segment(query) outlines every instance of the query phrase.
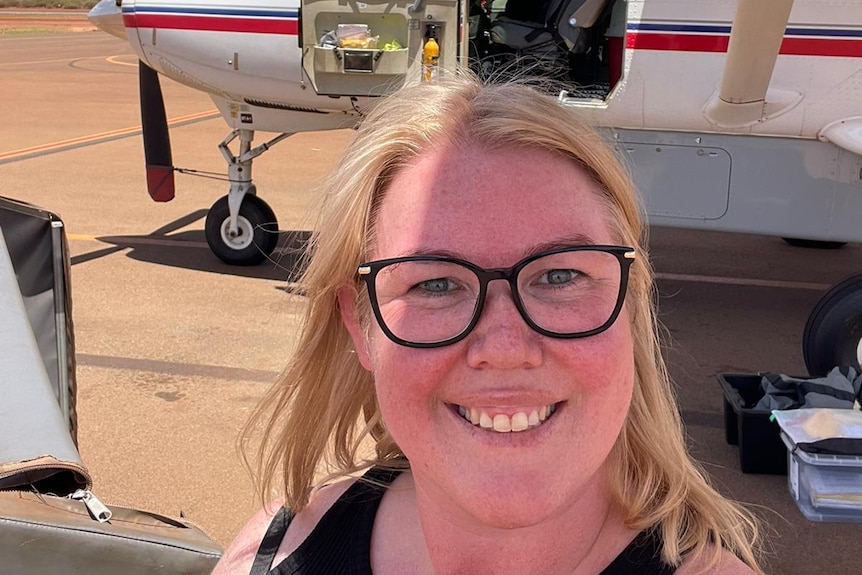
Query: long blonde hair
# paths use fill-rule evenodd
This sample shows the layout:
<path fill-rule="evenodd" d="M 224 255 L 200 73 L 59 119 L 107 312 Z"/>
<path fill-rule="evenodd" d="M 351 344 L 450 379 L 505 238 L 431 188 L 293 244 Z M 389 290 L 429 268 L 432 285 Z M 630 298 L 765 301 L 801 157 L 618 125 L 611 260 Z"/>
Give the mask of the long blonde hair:
<path fill-rule="evenodd" d="M 270 389 L 244 432 L 247 439 L 260 427 L 263 431 L 256 471 L 265 495 L 281 477 L 286 504 L 297 512 L 307 504 L 320 466 L 345 476 L 375 465 L 403 466 L 407 464 L 381 418 L 371 375 L 361 367 L 337 309 L 337 291 L 344 286 L 356 285 L 358 309 L 368 311 L 367 297 L 357 282 L 356 271 L 373 239 L 375 214 L 392 176 L 413 159 L 431 148 L 470 142 L 485 147 L 532 147 L 567 157 L 592 178 L 610 213 L 612 229 L 621 244 L 637 246 L 638 255 L 631 269 L 627 302 L 634 345 L 635 384 L 628 417 L 611 454 L 613 491 L 626 514 L 627 525 L 634 529 L 656 529 L 663 539 L 663 559 L 676 565 L 684 554 L 702 556 L 708 566 L 718 561 L 722 548 L 731 550 L 757 572 L 758 524 L 749 512 L 715 492 L 686 450 L 682 424 L 659 345 L 653 276 L 648 257 L 640 203 L 628 174 L 607 144 L 572 111 L 528 87 L 516 84 L 483 85 L 473 79 L 460 76 L 408 88 L 383 100 L 364 121 L 335 172 L 325 186 L 319 220 L 309 246 L 307 266 L 299 284 L 308 299 L 296 351 L 277 383 Z M 374 458 L 362 460 L 357 453 L 361 442 L 370 437 L 375 447 Z"/>

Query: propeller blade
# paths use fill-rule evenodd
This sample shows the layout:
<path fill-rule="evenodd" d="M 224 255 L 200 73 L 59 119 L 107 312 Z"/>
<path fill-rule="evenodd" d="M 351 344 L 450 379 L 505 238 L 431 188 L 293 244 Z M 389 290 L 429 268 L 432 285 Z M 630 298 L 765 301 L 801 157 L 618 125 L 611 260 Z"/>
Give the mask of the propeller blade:
<path fill-rule="evenodd" d="M 164 102 L 157 72 L 139 60 L 139 82 L 141 113 L 148 191 L 153 200 L 166 203 L 175 197 L 175 185 L 169 134 Z"/>

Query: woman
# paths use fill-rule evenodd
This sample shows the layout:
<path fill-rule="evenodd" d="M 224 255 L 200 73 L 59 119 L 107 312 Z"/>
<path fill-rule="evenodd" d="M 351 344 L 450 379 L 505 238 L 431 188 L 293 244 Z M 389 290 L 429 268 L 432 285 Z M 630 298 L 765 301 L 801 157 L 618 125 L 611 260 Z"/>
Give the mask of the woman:
<path fill-rule="evenodd" d="M 383 101 L 365 121 L 328 186 L 302 284 L 309 301 L 296 354 L 257 415 L 266 427 L 260 466 L 265 493 L 282 471 L 285 509 L 276 504 L 254 517 L 227 551 L 216 573 L 287 573 L 463 574 L 760 573 L 754 549 L 758 528 L 749 513 L 712 490 L 686 452 L 681 424 L 657 342 L 652 281 L 637 198 L 624 169 L 599 137 L 551 99 L 520 85 L 482 86 L 470 79 L 451 79 L 439 84 L 410 87 Z M 328 485 L 314 491 L 313 477 L 322 467 L 331 472 Z M 374 443 L 373 456 L 360 458 L 362 441 Z M 345 479 L 369 468 L 363 479 Z"/>

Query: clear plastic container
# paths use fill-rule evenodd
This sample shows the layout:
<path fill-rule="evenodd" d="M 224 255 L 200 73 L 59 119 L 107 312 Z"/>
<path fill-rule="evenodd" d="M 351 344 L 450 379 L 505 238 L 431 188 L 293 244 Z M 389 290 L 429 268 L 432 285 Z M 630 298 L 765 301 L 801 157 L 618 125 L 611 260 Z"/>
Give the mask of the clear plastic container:
<path fill-rule="evenodd" d="M 370 34 L 368 25 L 364 24 L 338 24 L 336 31 L 336 36 L 339 48 L 356 48 L 361 49 L 376 48 L 376 38 L 373 38 Z"/>
<path fill-rule="evenodd" d="M 803 515 L 811 521 L 832 522 L 862 522 L 862 456 L 846 456 L 809 453 L 797 448 L 795 443 L 782 431 L 781 438 L 788 450 L 788 486 L 790 493 Z"/>

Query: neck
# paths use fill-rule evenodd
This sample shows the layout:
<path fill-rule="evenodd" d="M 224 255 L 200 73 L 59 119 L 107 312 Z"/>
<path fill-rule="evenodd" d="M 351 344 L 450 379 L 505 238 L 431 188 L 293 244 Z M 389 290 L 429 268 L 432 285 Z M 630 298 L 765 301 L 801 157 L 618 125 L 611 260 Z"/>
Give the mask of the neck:
<path fill-rule="evenodd" d="M 486 524 L 433 493 L 414 486 L 410 475 L 405 473 L 400 490 L 392 492 L 391 511 L 400 514 L 398 545 L 402 553 L 411 553 L 412 557 L 401 557 L 400 565 L 412 565 L 411 573 L 433 573 L 437 575 L 463 574 L 482 575 L 509 572 L 525 574 L 560 575 L 596 574 L 602 571 L 637 533 L 625 527 L 622 516 L 605 489 L 597 487 L 607 482 L 597 481 L 568 507 L 522 525 L 510 526 L 496 526 Z M 385 573 L 389 570 L 375 568 L 375 573 Z M 392 541 L 391 536 L 381 540 Z"/>

